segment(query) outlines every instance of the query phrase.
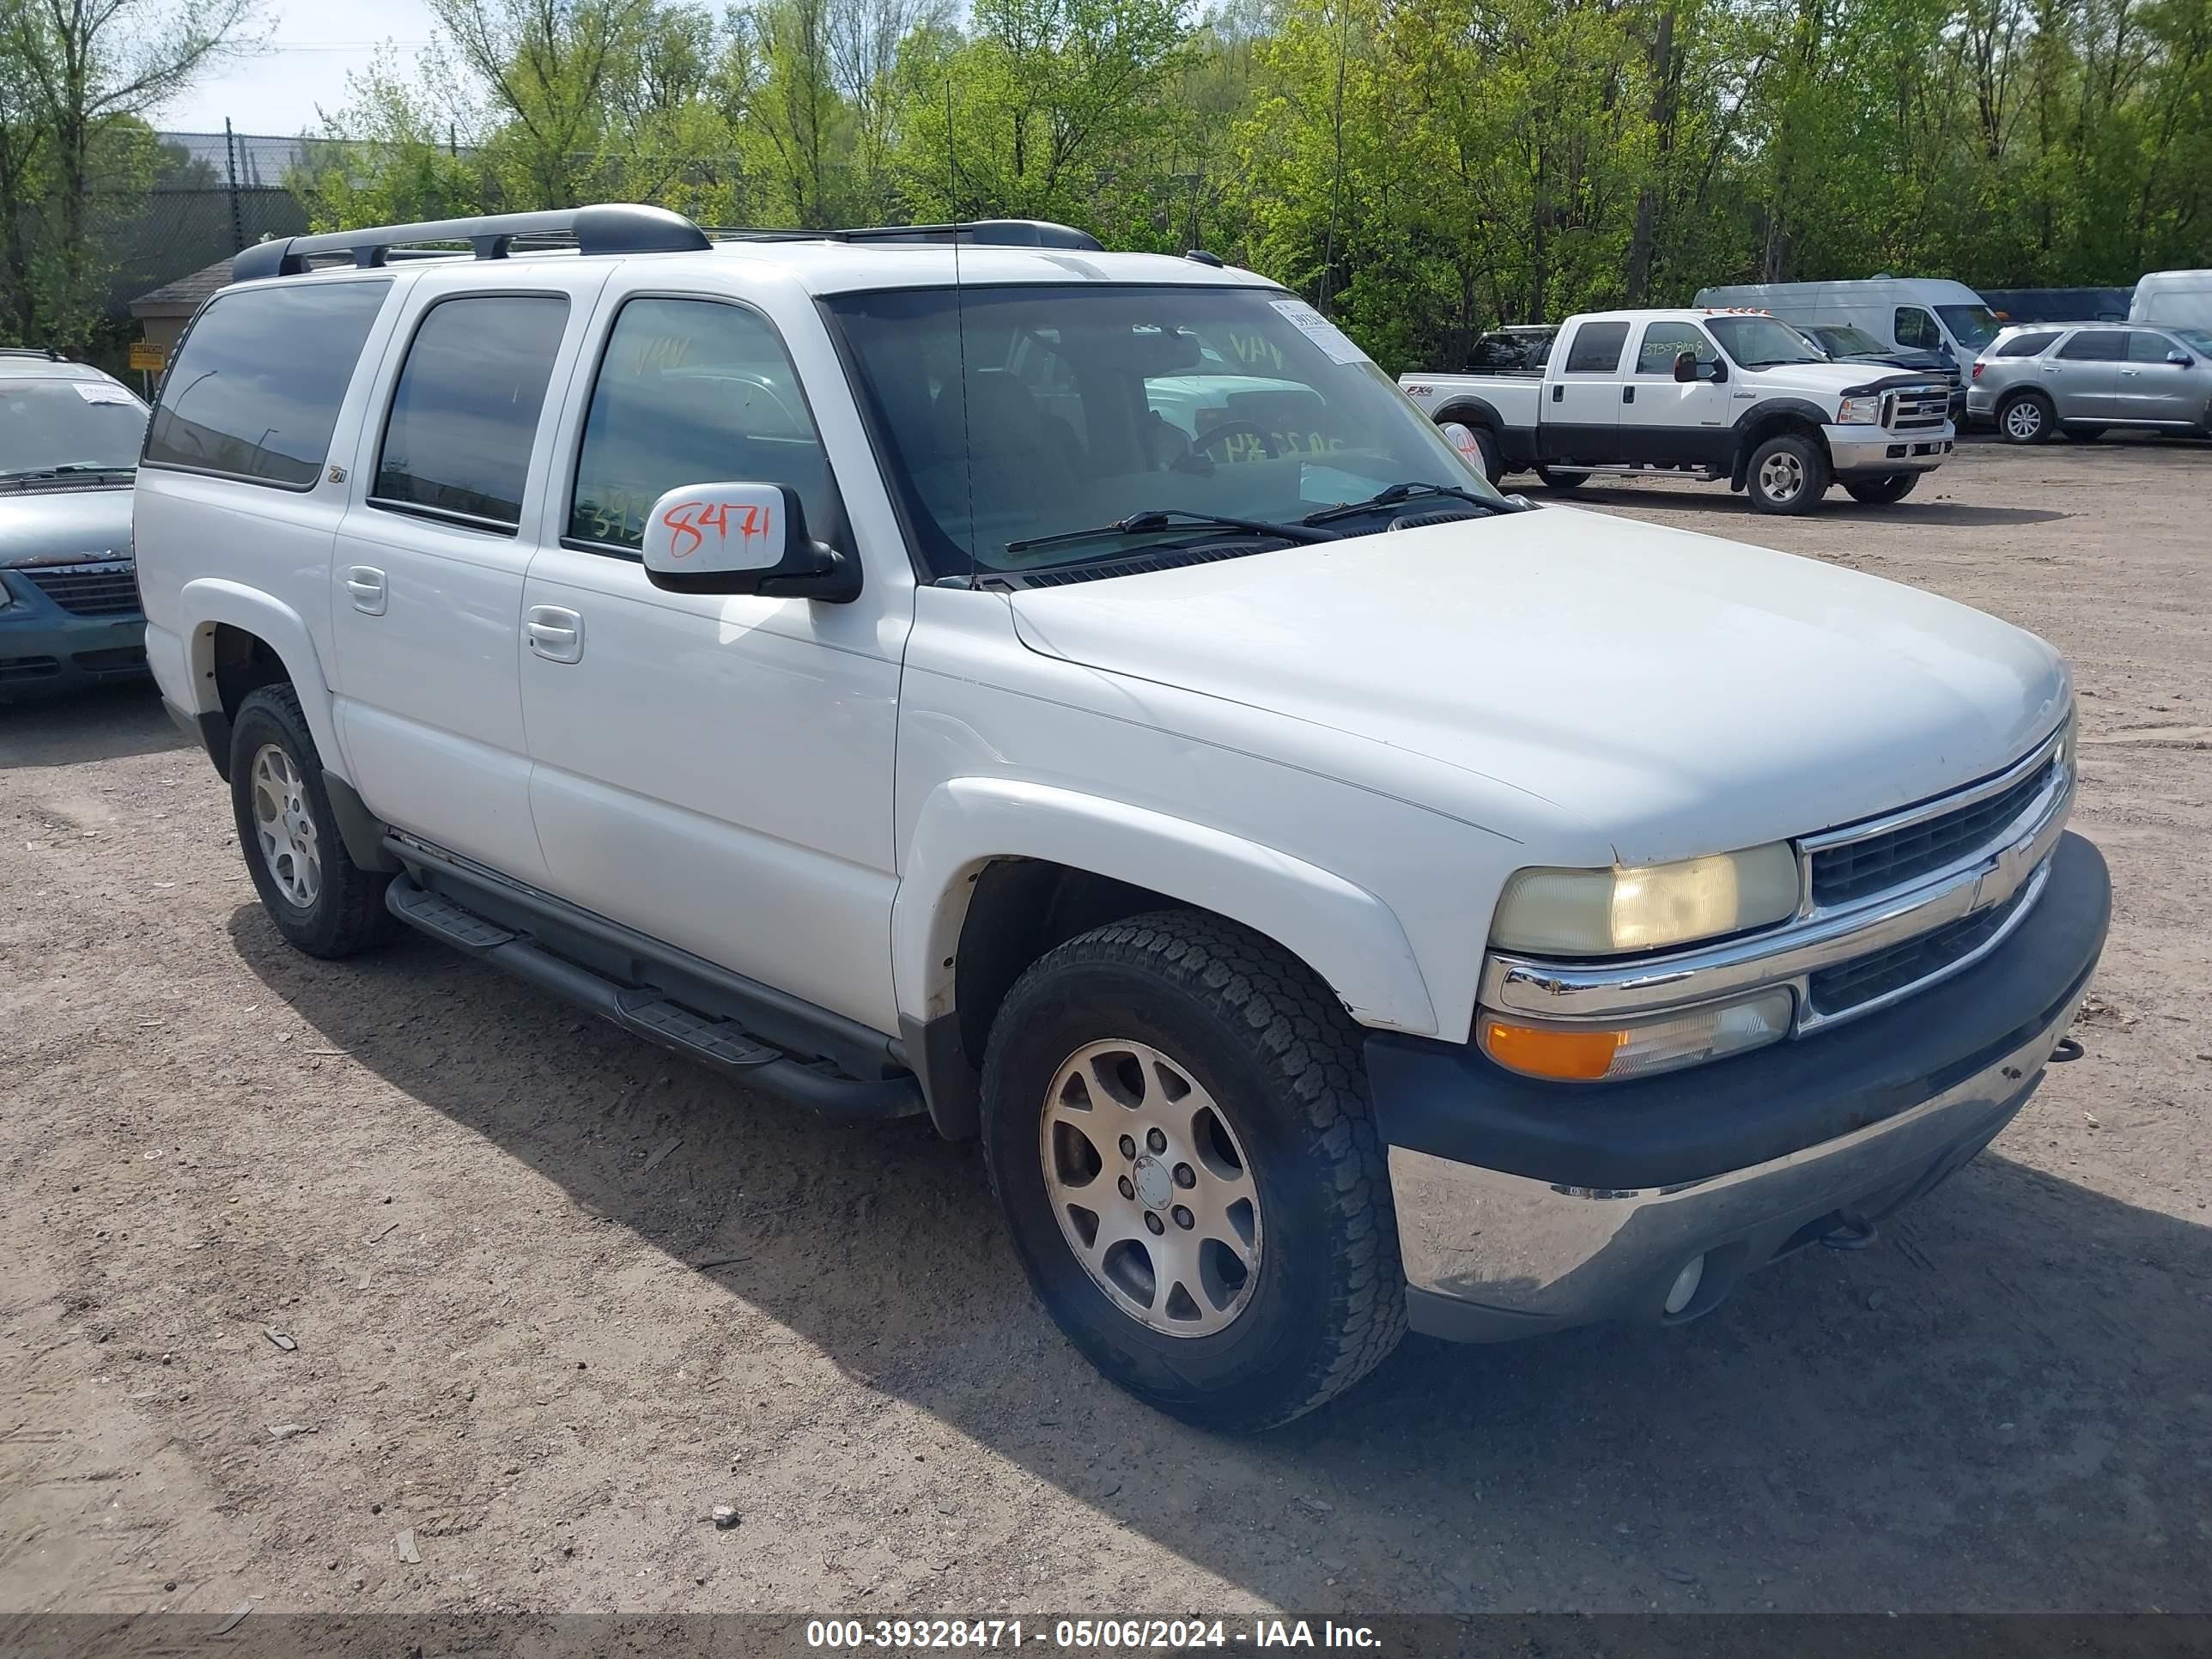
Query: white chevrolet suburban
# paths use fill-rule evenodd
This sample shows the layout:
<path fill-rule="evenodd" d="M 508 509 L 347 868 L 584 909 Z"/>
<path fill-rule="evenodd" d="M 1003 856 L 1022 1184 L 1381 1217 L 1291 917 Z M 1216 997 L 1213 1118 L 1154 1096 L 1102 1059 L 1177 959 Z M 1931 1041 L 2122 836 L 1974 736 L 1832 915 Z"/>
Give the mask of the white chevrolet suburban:
<path fill-rule="evenodd" d="M 1493 483 L 1510 471 L 1533 469 L 1550 489 L 1572 490 L 1596 473 L 1690 472 L 1746 492 L 1753 509 L 1784 514 L 1812 511 L 1833 482 L 1862 503 L 1899 501 L 1952 451 L 1956 434 L 1948 416 L 1949 382 L 1935 373 L 1888 371 L 1834 360 L 1807 337 L 1765 313 L 1653 310 L 1586 313 L 1570 318 L 1540 370 L 1485 374 L 1414 374 L 1401 381 L 1409 398 L 1441 425 L 1455 426 L 1455 441 Z"/>
<path fill-rule="evenodd" d="M 356 952 L 404 922 L 751 1087 L 844 1119 L 926 1115 L 945 1136 L 978 1136 L 1018 1255 L 1053 1317 L 1108 1376 L 1164 1409 L 1228 1428 L 1279 1424 L 1349 1387 L 1413 1329 L 1492 1340 L 1602 1320 L 1684 1322 L 1713 1310 L 1751 1270 L 1812 1243 L 1852 1243 L 1975 1155 L 2016 1113 L 2066 1033 L 2103 944 L 2110 892 L 2098 852 L 2064 828 L 2076 787 L 2069 673 L 2042 641 L 1950 601 L 1814 561 L 1499 496 L 1340 331 L 1279 287 L 1205 259 L 1109 253 L 1065 228 L 1013 222 L 813 234 L 708 233 L 665 211 L 611 207 L 300 238 L 249 249 L 180 343 L 147 437 L 134 522 L 151 661 L 167 700 L 229 782 L 242 851 L 275 927 L 313 955 Z"/>

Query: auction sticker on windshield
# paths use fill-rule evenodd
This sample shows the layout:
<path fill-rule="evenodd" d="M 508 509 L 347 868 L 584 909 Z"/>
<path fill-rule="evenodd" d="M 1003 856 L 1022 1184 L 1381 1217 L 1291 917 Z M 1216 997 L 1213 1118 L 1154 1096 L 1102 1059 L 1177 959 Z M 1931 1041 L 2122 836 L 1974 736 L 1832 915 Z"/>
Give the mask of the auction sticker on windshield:
<path fill-rule="evenodd" d="M 1333 362 L 1346 364 L 1368 361 L 1366 354 L 1333 323 L 1304 301 L 1294 299 L 1271 301 L 1273 308 L 1319 345 Z"/>

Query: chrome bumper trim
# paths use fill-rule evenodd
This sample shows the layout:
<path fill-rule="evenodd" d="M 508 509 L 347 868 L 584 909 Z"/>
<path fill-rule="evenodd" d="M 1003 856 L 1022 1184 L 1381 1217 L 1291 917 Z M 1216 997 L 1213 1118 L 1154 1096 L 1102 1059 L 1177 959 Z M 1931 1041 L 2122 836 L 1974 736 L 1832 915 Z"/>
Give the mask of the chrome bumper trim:
<path fill-rule="evenodd" d="M 2016 1112 L 2080 1006 L 2077 995 L 2029 1039 L 1969 1079 L 1896 1116 L 1796 1153 L 1678 1187 L 1619 1191 L 1559 1186 L 1392 1146 L 1388 1160 L 1406 1277 L 1410 1288 L 1463 1305 L 1473 1319 L 1437 1333 L 1498 1340 L 1609 1318 L 1688 1320 L 1711 1309 L 1744 1273 L 1764 1264 L 1832 1211 L 1879 1207 L 1918 1194 L 1991 1139 Z M 1687 1306 L 1671 1317 L 1662 1311 L 1669 1285 L 1692 1259 L 1706 1257 L 1706 1279 Z"/>
<path fill-rule="evenodd" d="M 1479 1000 L 1490 1009 L 1553 1021 L 1603 1020 L 1670 1011 L 1787 983 L 1798 989 L 1797 1033 L 1820 1029 L 1873 1012 L 1969 966 L 1995 949 L 2027 913 L 2039 894 L 2045 861 L 2063 834 L 2075 796 L 2075 776 L 2062 769 L 2002 833 L 1997 846 L 1984 848 L 1901 890 L 1832 908 L 1809 908 L 1785 926 L 1752 938 L 1629 962 L 1568 964 L 1492 952 L 1485 962 Z M 1805 985 L 1813 973 L 1893 947 L 2010 899 L 2025 887 L 2027 894 L 1997 935 L 1936 972 L 1876 999 L 1829 1014 L 1811 1008 Z M 2059 739 L 2056 737 L 2018 765 L 1966 793 L 1805 841 L 1806 853 L 1876 836 L 1974 804 L 2047 763 Z"/>

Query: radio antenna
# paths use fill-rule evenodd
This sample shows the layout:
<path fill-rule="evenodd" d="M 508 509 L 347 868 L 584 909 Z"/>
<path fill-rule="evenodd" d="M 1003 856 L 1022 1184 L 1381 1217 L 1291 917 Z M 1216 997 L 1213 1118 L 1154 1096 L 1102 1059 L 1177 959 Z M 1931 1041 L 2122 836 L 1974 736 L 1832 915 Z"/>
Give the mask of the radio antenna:
<path fill-rule="evenodd" d="M 951 232 L 956 315 L 956 335 L 960 392 L 963 462 L 966 489 L 969 562 L 969 588 L 972 592 L 977 586 L 978 568 L 969 376 L 965 356 L 964 307 L 962 292 L 960 209 L 951 77 L 948 70 L 945 83 L 948 171 L 948 202 L 953 222 Z"/>

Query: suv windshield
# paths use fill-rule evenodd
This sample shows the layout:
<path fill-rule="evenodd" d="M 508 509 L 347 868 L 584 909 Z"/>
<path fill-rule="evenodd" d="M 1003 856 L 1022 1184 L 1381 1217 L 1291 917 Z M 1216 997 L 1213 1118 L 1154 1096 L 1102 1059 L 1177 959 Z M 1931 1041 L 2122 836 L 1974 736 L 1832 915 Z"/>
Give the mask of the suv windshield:
<path fill-rule="evenodd" d="M 1832 356 L 1878 355 L 1885 351 L 1883 345 L 1870 335 L 1852 325 L 1832 325 L 1808 331 Z"/>
<path fill-rule="evenodd" d="M 1046 547 L 1039 542 L 1158 511 L 1287 525 L 1336 503 L 1363 501 L 1395 485 L 1424 483 L 1501 501 L 1373 362 L 1309 307 L 1277 289 L 1056 284 L 856 293 L 829 298 L 891 477 L 934 576 L 966 576 L 975 570 L 1016 573 L 1111 556 L 1141 547 L 1256 534 L 1146 521 L 1124 530 Z M 1332 519 L 1330 531 L 1351 537 L 1383 529 L 1396 513 L 1381 505 L 1371 514 Z"/>
<path fill-rule="evenodd" d="M 0 480 L 64 469 L 72 471 L 134 471 L 146 428 L 148 410 L 126 388 L 105 379 L 42 378 L 0 380 Z"/>
<path fill-rule="evenodd" d="M 1934 308 L 1955 338 L 1968 349 L 1977 351 L 1991 342 L 1999 331 L 2000 324 L 1990 308 L 1983 305 L 1937 305 Z"/>
<path fill-rule="evenodd" d="M 1708 316 L 1705 322 L 1731 360 L 1743 368 L 1755 368 L 1790 363 L 1828 362 L 1827 355 L 1796 329 L 1767 315 Z"/>

